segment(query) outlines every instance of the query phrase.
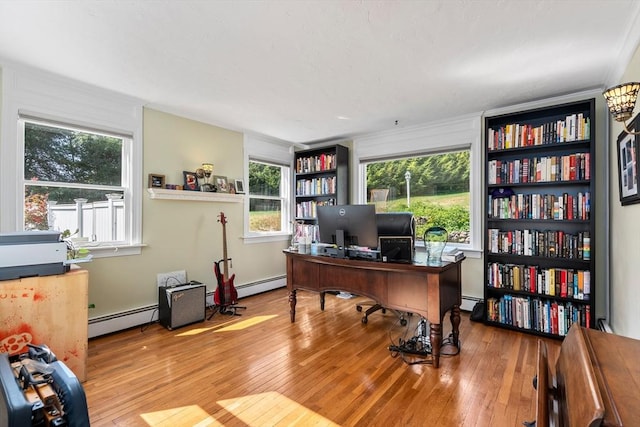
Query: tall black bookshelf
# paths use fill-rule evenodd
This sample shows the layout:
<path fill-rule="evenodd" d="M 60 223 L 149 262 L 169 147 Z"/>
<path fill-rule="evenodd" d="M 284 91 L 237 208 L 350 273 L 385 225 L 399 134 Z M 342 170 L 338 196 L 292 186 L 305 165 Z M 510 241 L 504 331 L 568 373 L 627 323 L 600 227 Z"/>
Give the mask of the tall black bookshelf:
<path fill-rule="evenodd" d="M 485 192 L 486 198 L 484 260 L 485 266 L 484 280 L 485 320 L 486 324 L 562 339 L 574 322 L 593 329 L 595 322 L 595 221 L 593 208 L 595 200 L 595 99 L 580 101 L 485 118 Z"/>
<path fill-rule="evenodd" d="M 295 155 L 294 178 L 295 220 L 312 229 L 316 222 L 317 207 L 324 205 L 340 205 L 349 203 L 349 148 L 341 145 L 332 145 L 309 150 L 297 151 Z M 306 234 L 313 235 L 313 231 L 307 231 Z"/>

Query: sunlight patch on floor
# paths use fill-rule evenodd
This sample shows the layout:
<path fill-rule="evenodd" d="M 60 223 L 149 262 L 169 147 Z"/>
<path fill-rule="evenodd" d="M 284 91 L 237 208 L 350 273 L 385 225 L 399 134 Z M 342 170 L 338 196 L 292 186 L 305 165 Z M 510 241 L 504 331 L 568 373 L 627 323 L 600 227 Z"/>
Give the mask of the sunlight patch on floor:
<path fill-rule="evenodd" d="M 200 427 L 211 426 L 223 426 L 198 405 L 189 405 L 191 406 L 179 407 L 139 415 L 150 427 L 164 427 L 187 426 L 196 426 Z"/>
<path fill-rule="evenodd" d="M 306 426 L 310 425 L 317 426 L 324 426 L 339 427 L 339 425 L 277 392 L 267 392 L 219 401 L 217 403 L 238 419 L 247 425 L 253 427 L 259 427 L 267 425 L 272 426 Z"/>
<path fill-rule="evenodd" d="M 271 319 L 277 317 L 277 315 L 269 315 L 267 316 L 255 316 L 239 322 L 233 321 L 229 321 L 222 324 L 219 324 L 208 327 L 190 329 L 175 335 L 177 337 L 191 336 L 210 331 L 221 332 L 241 330 L 255 325 Z"/>
<path fill-rule="evenodd" d="M 276 317 L 279 315 L 267 315 L 265 316 L 255 316 L 243 321 L 231 324 L 225 327 L 217 329 L 215 332 L 221 332 L 234 331 L 244 329 L 266 321 Z"/>
<path fill-rule="evenodd" d="M 175 335 L 177 337 L 191 336 L 200 334 L 214 329 L 218 328 L 218 326 L 212 326 L 214 327 L 201 328 L 197 328 L 184 331 Z"/>

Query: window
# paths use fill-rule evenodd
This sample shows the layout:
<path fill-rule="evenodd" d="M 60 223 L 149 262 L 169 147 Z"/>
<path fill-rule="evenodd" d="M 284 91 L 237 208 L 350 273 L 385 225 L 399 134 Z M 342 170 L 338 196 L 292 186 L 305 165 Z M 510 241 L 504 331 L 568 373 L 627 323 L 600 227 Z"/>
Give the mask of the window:
<path fill-rule="evenodd" d="M 127 223 L 130 197 L 126 172 L 126 161 L 132 142 L 130 137 L 91 130 L 30 118 L 19 118 L 18 128 L 24 148 L 23 178 L 24 210 L 23 226 L 25 230 L 44 229 L 57 230 L 80 240 L 82 246 L 119 245 L 126 244 L 131 240 L 127 231 L 131 228 Z"/>
<path fill-rule="evenodd" d="M 250 234 L 281 233 L 289 232 L 289 209 L 290 202 L 289 197 L 290 167 L 268 162 L 250 159 L 248 164 L 249 174 L 249 225 L 248 229 Z"/>
<path fill-rule="evenodd" d="M 2 80 L 0 130 L 0 232 L 11 232 L 48 226 L 66 230 L 82 232 L 94 258 L 140 254 L 142 245 L 142 160 L 143 110 L 141 100 L 26 67 L 18 70 L 3 66 L 0 76 Z M 73 143 L 78 147 L 81 141 L 84 150 L 96 150 L 89 153 L 72 152 L 70 141 L 77 138 Z M 59 223 L 65 216 L 74 218 L 66 225 Z"/>
<path fill-rule="evenodd" d="M 470 149 L 450 152 L 420 155 L 400 159 L 380 160 L 364 163 L 366 178 L 367 202 L 376 204 L 376 212 L 389 212 L 412 211 L 417 222 L 416 240 L 422 240 L 425 230 L 432 226 L 443 226 L 448 232 L 449 241 L 467 245 L 470 243 Z"/>

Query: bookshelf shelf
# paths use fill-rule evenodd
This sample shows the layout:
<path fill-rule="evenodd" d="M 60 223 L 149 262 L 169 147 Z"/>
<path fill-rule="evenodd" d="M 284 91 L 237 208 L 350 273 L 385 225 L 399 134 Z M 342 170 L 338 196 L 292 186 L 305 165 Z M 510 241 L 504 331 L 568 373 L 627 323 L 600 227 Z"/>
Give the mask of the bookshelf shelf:
<path fill-rule="evenodd" d="M 485 217 L 484 277 L 485 319 L 487 324 L 544 336 L 563 338 L 574 322 L 593 329 L 595 325 L 595 227 L 593 206 L 595 193 L 594 172 L 595 99 L 581 101 L 485 118 L 485 191 L 487 203 Z"/>

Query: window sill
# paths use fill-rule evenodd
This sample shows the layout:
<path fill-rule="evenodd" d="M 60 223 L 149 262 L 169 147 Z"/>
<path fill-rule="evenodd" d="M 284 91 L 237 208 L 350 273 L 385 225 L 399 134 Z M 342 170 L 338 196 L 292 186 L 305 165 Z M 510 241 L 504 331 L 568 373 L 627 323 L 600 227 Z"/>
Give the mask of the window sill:
<path fill-rule="evenodd" d="M 236 203 L 240 203 L 244 201 L 244 194 L 219 193 L 215 192 L 207 192 L 163 189 L 155 188 L 148 188 L 147 191 L 150 199 L 176 200 L 191 201 L 219 202 Z"/>
<path fill-rule="evenodd" d="M 93 259 L 120 256 L 139 255 L 141 252 L 141 248 L 146 246 L 146 244 L 134 244 L 130 245 L 124 245 L 120 246 L 116 245 L 110 246 L 93 246 L 89 245 L 80 247 L 87 249 L 92 256 L 93 254 Z"/>
<path fill-rule="evenodd" d="M 291 237 L 291 233 L 280 233 L 276 234 L 254 235 L 246 235 L 242 237 L 245 244 L 251 244 L 264 243 L 284 241 L 290 241 Z"/>

